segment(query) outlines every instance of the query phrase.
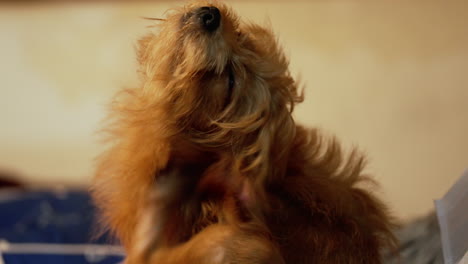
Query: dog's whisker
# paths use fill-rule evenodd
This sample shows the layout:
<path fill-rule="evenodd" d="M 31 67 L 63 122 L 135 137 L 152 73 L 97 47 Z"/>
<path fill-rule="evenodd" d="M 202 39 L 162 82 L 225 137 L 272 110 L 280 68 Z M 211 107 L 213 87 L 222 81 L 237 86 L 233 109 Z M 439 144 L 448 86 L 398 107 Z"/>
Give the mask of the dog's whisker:
<path fill-rule="evenodd" d="M 148 17 L 142 16 L 141 18 L 146 20 L 159 21 L 166 21 L 166 19 L 158 18 Z"/>

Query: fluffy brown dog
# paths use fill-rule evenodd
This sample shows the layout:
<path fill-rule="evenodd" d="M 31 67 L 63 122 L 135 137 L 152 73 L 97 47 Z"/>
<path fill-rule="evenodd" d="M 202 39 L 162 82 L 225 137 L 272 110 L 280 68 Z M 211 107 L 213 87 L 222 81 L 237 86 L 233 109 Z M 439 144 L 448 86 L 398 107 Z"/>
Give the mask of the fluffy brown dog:
<path fill-rule="evenodd" d="M 171 11 L 166 18 L 159 21 L 159 33 L 146 36 L 139 43 L 138 55 L 141 77 L 140 87 L 122 92 L 114 104 L 109 129 L 112 146 L 100 159 L 93 191 L 94 198 L 102 212 L 104 221 L 122 242 L 128 252 L 127 263 L 237 263 L 241 264 L 280 263 L 300 264 L 307 263 L 380 263 L 379 250 L 394 243 L 391 222 L 384 205 L 371 194 L 357 185 L 367 177 L 362 176 L 363 158 L 355 152 L 345 158 L 335 140 L 322 140 L 317 131 L 297 126 L 291 115 L 294 105 L 303 99 L 288 69 L 288 63 L 271 30 L 251 23 L 241 23 L 236 15 L 221 2 L 198 2 Z"/>

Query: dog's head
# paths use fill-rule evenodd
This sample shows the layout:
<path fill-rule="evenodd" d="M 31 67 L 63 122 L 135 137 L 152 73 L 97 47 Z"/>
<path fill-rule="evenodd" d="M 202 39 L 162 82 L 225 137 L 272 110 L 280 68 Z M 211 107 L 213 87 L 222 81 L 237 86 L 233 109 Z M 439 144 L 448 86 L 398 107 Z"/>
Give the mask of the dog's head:
<path fill-rule="evenodd" d="M 271 30 L 255 24 L 241 22 L 231 9 L 218 2 L 195 2 L 178 9 L 171 10 L 165 19 L 157 19 L 159 32 L 150 34 L 139 41 L 139 53 L 140 71 L 143 77 L 145 94 L 152 96 L 159 106 L 164 105 L 180 132 L 192 141 L 206 148 L 229 148 L 239 160 L 240 165 L 245 171 L 257 167 L 269 159 L 272 152 L 284 152 L 295 132 L 295 126 L 291 114 L 294 104 L 302 99 L 298 93 L 296 84 L 288 71 L 288 62 Z"/>

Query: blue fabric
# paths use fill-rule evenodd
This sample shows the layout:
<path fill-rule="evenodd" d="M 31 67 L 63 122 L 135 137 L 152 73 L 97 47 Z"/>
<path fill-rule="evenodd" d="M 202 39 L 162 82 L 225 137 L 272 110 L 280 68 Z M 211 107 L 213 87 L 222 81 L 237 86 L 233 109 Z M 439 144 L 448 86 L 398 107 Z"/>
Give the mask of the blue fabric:
<path fill-rule="evenodd" d="M 95 209 L 87 192 L 83 191 L 50 192 L 44 191 L 16 191 L 11 194 L 1 192 L 0 207 L 0 240 L 5 240 L 11 243 L 43 243 L 66 244 L 107 244 L 110 240 L 106 235 L 93 239 L 95 224 Z M 44 254 L 40 255 L 24 255 L 3 253 L 3 258 L 6 264 L 27 263 L 49 263 L 53 264 L 64 263 L 97 263 L 108 264 L 121 262 L 122 257 L 116 256 L 75 256 L 69 255 L 65 256 Z"/>
<path fill-rule="evenodd" d="M 122 262 L 122 258 L 115 256 L 106 256 L 99 259 L 98 258 L 94 259 L 84 256 L 57 255 L 41 254 L 30 254 L 26 255 L 12 254 L 4 254 L 3 257 L 5 264 L 39 264 L 43 263 L 52 264 L 81 264 L 85 263 L 102 264 L 114 264 Z"/>

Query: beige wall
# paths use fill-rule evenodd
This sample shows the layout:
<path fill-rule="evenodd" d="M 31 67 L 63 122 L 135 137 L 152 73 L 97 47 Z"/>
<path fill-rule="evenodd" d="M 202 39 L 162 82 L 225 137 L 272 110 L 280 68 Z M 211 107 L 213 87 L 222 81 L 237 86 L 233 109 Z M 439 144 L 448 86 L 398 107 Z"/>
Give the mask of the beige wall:
<path fill-rule="evenodd" d="M 440 197 L 468 165 L 468 7 L 462 3 L 430 3 L 425 1 L 409 3 L 345 1 L 296 2 L 286 5 L 278 1 L 234 2 L 233 6 L 246 18 L 261 22 L 270 20 L 291 58 L 292 71 L 301 76 L 306 88 L 307 100 L 297 109 L 296 116 L 298 121 L 311 126 L 318 126 L 339 136 L 346 146 L 357 145 L 369 155 L 369 170 L 381 183 L 384 195 L 399 216 L 406 219 L 428 212 L 432 207 L 433 199 Z M 92 173 L 92 159 L 100 150 L 95 132 L 103 115 L 105 103 L 117 88 L 135 83 L 133 45 L 136 39 L 147 30 L 148 22 L 138 16 L 162 16 L 164 10 L 173 4 L 144 2 L 137 4 L 86 3 L 82 4 L 19 6 L 0 6 L 0 168 L 16 172 L 30 182 L 87 184 Z"/>

